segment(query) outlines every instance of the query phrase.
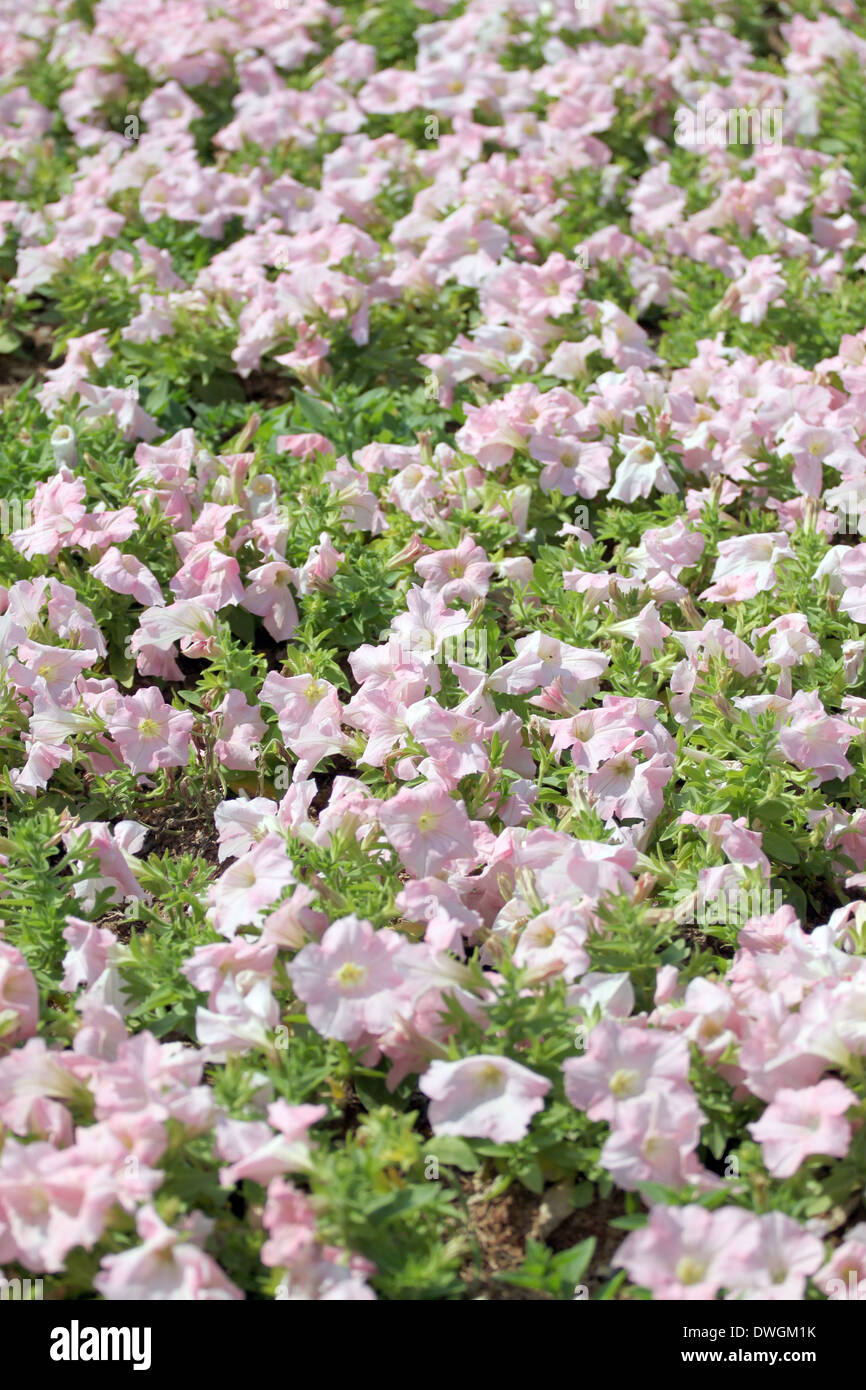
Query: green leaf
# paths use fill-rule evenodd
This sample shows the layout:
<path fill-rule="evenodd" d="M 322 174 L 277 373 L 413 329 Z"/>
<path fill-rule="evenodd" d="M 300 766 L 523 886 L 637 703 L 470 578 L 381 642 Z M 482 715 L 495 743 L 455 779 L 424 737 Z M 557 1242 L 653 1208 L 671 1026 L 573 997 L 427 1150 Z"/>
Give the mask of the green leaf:
<path fill-rule="evenodd" d="M 153 993 L 135 1008 L 134 1013 L 138 1015 L 169 1005 L 176 1001 L 178 990 L 176 985 L 172 982 L 162 986 Z"/>
<path fill-rule="evenodd" d="M 598 1296 L 598 1301 L 610 1301 L 614 1299 L 616 1294 L 626 1279 L 626 1274 L 624 1270 L 619 1270 L 604 1286 Z"/>
<path fill-rule="evenodd" d="M 383 1078 L 377 1074 L 372 1077 L 363 1077 L 356 1073 L 353 1077 L 353 1087 L 360 1101 L 367 1111 L 373 1111 L 388 1102 L 389 1094 Z"/>
<path fill-rule="evenodd" d="M 400 1191 L 395 1194 L 387 1194 L 367 1207 L 367 1214 L 375 1216 L 377 1223 L 389 1222 L 409 1211 L 416 1210 L 452 1198 L 454 1194 L 444 1190 L 433 1181 L 422 1185 L 418 1184 Z"/>
<path fill-rule="evenodd" d="M 256 631 L 256 620 L 253 614 L 244 609 L 238 607 L 234 607 L 228 611 L 228 623 L 232 633 L 243 642 L 250 643 L 254 642 Z"/>
<path fill-rule="evenodd" d="M 578 1283 L 589 1266 L 595 1251 L 596 1245 L 596 1237 L 589 1237 L 567 1250 L 559 1253 L 555 1258 L 554 1262 L 563 1281 L 567 1284 L 574 1285 Z"/>
<path fill-rule="evenodd" d="M 299 410 L 314 431 L 330 438 L 339 427 L 339 422 L 335 413 L 321 400 L 302 391 L 296 390 L 295 397 Z"/>
<path fill-rule="evenodd" d="M 534 1157 L 516 1167 L 516 1175 L 521 1183 L 529 1190 L 539 1196 L 543 1193 L 545 1185 L 545 1178 L 539 1163 Z"/>
<path fill-rule="evenodd" d="M 147 395 L 143 408 L 150 414 L 158 413 L 168 402 L 172 388 L 172 380 L 166 376 L 161 376 L 154 387 Z"/>
<path fill-rule="evenodd" d="M 595 1194 L 594 1184 L 589 1181 L 583 1181 L 575 1186 L 572 1199 L 573 1206 L 577 1209 L 582 1209 L 589 1205 L 594 1200 Z"/>
<path fill-rule="evenodd" d="M 770 858 L 789 865 L 798 865 L 801 859 L 801 853 L 795 844 L 785 835 L 775 830 L 765 829 L 761 832 L 764 851 Z"/>
<path fill-rule="evenodd" d="M 473 1145 L 475 1152 L 486 1157 L 498 1157 L 505 1156 L 509 1151 L 507 1145 L 501 1144 L 488 1140 L 476 1140 Z"/>
<path fill-rule="evenodd" d="M 125 657 L 121 651 L 114 649 L 110 652 L 109 661 L 109 667 L 111 674 L 121 686 L 128 687 L 132 685 L 136 669 L 136 662 L 134 657 Z"/>
<path fill-rule="evenodd" d="M 631 1215 L 626 1215 L 614 1218 L 609 1221 L 609 1226 L 615 1229 L 630 1231 L 641 1229 L 647 1224 L 648 1218 L 647 1213 L 636 1213 Z"/>
<path fill-rule="evenodd" d="M 479 1158 L 468 1143 L 463 1139 L 456 1136 L 441 1136 L 430 1140 L 424 1148 L 425 1155 L 434 1157 L 443 1165 L 456 1167 L 464 1171 L 474 1172 L 479 1170 L 482 1166 Z"/>

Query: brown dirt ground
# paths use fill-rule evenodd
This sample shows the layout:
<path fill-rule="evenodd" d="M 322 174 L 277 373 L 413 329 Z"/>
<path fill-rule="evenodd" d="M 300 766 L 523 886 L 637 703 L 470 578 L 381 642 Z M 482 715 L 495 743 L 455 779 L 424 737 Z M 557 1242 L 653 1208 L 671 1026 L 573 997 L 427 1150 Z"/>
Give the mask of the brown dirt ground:
<path fill-rule="evenodd" d="M 43 326 L 37 326 L 33 331 L 27 344 L 13 354 L 9 353 L 0 355 L 0 403 L 17 393 L 21 387 L 30 377 L 43 378 L 50 364 L 50 354 L 53 337 L 51 331 Z"/>
<path fill-rule="evenodd" d="M 151 854 L 161 855 L 167 853 L 177 856 L 184 854 L 196 855 L 213 865 L 217 864 L 218 835 L 213 821 L 213 810 L 221 796 L 216 792 L 196 803 L 165 805 L 148 809 L 139 816 L 141 823 L 149 827 L 150 832 L 141 852 L 144 858 Z"/>
<path fill-rule="evenodd" d="M 121 944 L 127 945 L 131 939 L 135 925 L 134 920 L 127 917 L 124 908 L 120 906 L 110 908 L 96 923 L 99 928 L 111 931 Z"/>
<path fill-rule="evenodd" d="M 275 408 L 293 399 L 296 383 L 295 379 L 281 373 L 256 371 L 240 381 L 248 401 L 263 409 Z"/>
<path fill-rule="evenodd" d="M 486 1201 L 484 1194 L 490 1183 L 490 1178 L 476 1172 L 461 1179 L 469 1214 L 469 1233 L 477 1244 L 481 1268 L 479 1275 L 476 1259 L 470 1257 L 461 1273 L 475 1301 L 547 1301 L 546 1294 L 501 1283 L 494 1275 L 516 1270 L 523 1262 L 528 1238 L 543 1239 L 556 1252 L 567 1249 L 592 1235 L 597 1242 L 593 1260 L 584 1280 L 592 1297 L 615 1272 L 611 1264 L 612 1257 L 624 1237 L 622 1232 L 609 1227 L 609 1221 L 624 1211 L 622 1194 L 596 1200 L 588 1207 L 572 1211 L 545 1232 L 543 1208 L 549 1197 L 535 1195 L 516 1183 L 499 1196 Z"/>
<path fill-rule="evenodd" d="M 141 852 L 141 857 L 146 858 L 151 854 L 160 855 L 168 853 L 176 857 L 186 854 L 195 855 L 216 867 L 218 838 L 213 819 L 213 807 L 219 797 L 215 796 L 194 804 L 170 804 L 143 809 L 137 817 L 150 831 Z M 122 944 L 128 944 L 137 925 L 121 905 L 110 908 L 99 920 L 98 925 L 112 932 Z"/>

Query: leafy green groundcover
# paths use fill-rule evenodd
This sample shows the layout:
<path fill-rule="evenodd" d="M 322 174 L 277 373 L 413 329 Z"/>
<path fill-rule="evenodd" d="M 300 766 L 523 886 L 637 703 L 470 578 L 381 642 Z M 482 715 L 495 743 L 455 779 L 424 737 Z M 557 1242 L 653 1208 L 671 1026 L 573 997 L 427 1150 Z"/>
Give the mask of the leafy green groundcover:
<path fill-rule="evenodd" d="M 856 4 L 508 0 L 187 4 L 36 3 L 9 18 L 0 91 L 0 346 L 7 367 L 1 423 L 0 1273 L 38 1277 L 54 1299 L 853 1298 L 866 1271 L 864 1164 L 866 581 L 866 300 L 863 233 L 866 30 Z"/>

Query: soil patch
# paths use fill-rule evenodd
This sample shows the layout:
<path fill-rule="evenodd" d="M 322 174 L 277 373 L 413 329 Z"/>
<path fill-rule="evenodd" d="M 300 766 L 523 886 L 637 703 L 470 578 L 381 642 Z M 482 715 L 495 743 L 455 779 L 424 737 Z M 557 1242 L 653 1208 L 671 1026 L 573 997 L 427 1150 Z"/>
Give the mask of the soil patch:
<path fill-rule="evenodd" d="M 478 1173 L 460 1179 L 467 1203 L 469 1233 L 477 1244 L 480 1273 L 475 1258 L 470 1256 L 461 1274 L 471 1291 L 470 1296 L 479 1301 L 550 1301 L 548 1295 L 540 1291 L 510 1286 L 494 1276 L 517 1270 L 524 1261 L 528 1239 L 543 1240 L 553 1251 L 562 1252 L 592 1235 L 597 1241 L 592 1263 L 582 1280 L 592 1298 L 615 1272 L 611 1262 L 624 1237 L 622 1231 L 610 1228 L 609 1221 L 624 1212 L 623 1194 L 617 1193 L 606 1199 L 597 1198 L 587 1207 L 569 1211 L 557 1222 L 552 1190 L 539 1197 L 515 1182 L 506 1192 L 487 1200 L 483 1194 L 490 1185 L 490 1178 Z"/>
<path fill-rule="evenodd" d="M 218 836 L 213 817 L 214 808 L 221 798 L 218 793 L 211 793 L 195 803 L 173 804 L 150 808 L 140 816 L 141 823 L 148 826 L 149 834 L 141 852 L 144 857 L 151 854 L 162 855 L 168 853 L 176 857 L 185 854 L 194 855 L 213 865 L 218 864 Z"/>

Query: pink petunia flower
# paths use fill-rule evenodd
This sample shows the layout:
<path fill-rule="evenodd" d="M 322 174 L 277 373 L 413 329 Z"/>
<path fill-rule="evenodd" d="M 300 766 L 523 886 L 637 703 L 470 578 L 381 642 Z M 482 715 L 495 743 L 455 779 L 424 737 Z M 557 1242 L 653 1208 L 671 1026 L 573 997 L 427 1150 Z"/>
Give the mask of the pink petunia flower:
<path fill-rule="evenodd" d="M 249 705 L 241 691 L 232 688 L 224 697 L 211 716 L 217 726 L 219 735 L 214 745 L 214 755 L 224 767 L 234 770 L 255 770 L 260 741 L 266 731 L 266 726 L 256 706 Z"/>
<path fill-rule="evenodd" d="M 133 555 L 122 553 L 117 546 L 111 546 L 96 565 L 91 567 L 90 573 L 113 592 L 132 596 L 141 604 L 147 606 L 164 606 L 164 598 L 158 582 L 147 566 Z"/>
<path fill-rule="evenodd" d="M 728 1277 L 729 1298 L 750 1301 L 797 1301 L 804 1297 L 808 1276 L 815 1274 L 824 1260 L 824 1244 L 817 1234 L 780 1211 L 772 1211 L 756 1218 L 758 1244 L 747 1253 L 744 1247 L 740 1253 L 744 1256 Z"/>
<path fill-rule="evenodd" d="M 851 1139 L 851 1125 L 844 1117 L 849 1109 L 859 1104 L 857 1096 L 838 1080 L 830 1078 L 798 1090 L 790 1089 L 779 1090 L 758 1121 L 748 1126 L 753 1137 L 761 1144 L 764 1161 L 773 1177 L 790 1177 L 811 1154 L 845 1158 Z"/>
<path fill-rule="evenodd" d="M 93 1285 L 105 1300 L 144 1301 L 223 1301 L 242 1300 L 245 1296 L 228 1278 L 220 1267 L 195 1241 L 205 1239 L 213 1223 L 195 1212 L 175 1229 L 165 1224 L 152 1206 L 143 1206 L 137 1215 L 136 1225 L 141 1244 L 117 1254 L 105 1255 Z"/>
<path fill-rule="evenodd" d="M 575 1107 L 584 1111 L 591 1120 L 614 1120 L 620 1107 L 631 1099 L 659 1086 L 686 1085 L 689 1063 L 688 1044 L 682 1039 L 634 1025 L 623 1025 L 607 1018 L 592 1029 L 584 1056 L 566 1059 L 563 1065 L 565 1094 Z"/>
<path fill-rule="evenodd" d="M 371 924 L 352 915 L 333 922 L 318 943 L 310 943 L 301 950 L 287 969 L 298 997 L 306 1003 L 309 1021 L 322 1034 L 355 1045 L 367 1034 L 381 1033 L 389 1026 L 393 1009 L 393 994 L 403 979 L 394 956 L 404 944 L 403 938 L 389 930 L 375 931 Z"/>
<path fill-rule="evenodd" d="M 258 844 L 235 860 L 207 891 L 211 919 L 218 933 L 231 939 L 241 926 L 261 926 L 267 912 L 294 880 L 292 863 L 288 856 L 283 836 L 270 829 Z"/>
<path fill-rule="evenodd" d="M 35 1034 L 39 1017 L 39 993 L 37 984 L 22 954 L 6 942 L 0 940 L 0 1050 L 4 1050 Z"/>
<path fill-rule="evenodd" d="M 435 1060 L 419 1080 L 419 1087 L 431 1100 L 428 1116 L 434 1134 L 487 1138 L 499 1143 L 516 1142 L 528 1132 L 532 1117 L 544 1108 L 544 1098 L 551 1086 L 550 1081 L 507 1057 L 483 1054 L 454 1062 Z"/>
<path fill-rule="evenodd" d="M 130 696 L 120 698 L 107 721 L 108 730 L 117 744 L 128 767 L 135 773 L 149 773 L 165 767 L 185 766 L 189 757 L 190 737 L 195 720 L 191 712 L 177 710 L 166 702 L 156 687 L 147 687 Z"/>
<path fill-rule="evenodd" d="M 452 799 L 443 787 L 429 783 L 401 790 L 396 796 L 379 804 L 378 819 L 387 838 L 408 870 L 417 877 L 434 876 L 455 860 L 467 858 L 471 852 L 472 840 L 471 825 L 463 802 Z"/>
<path fill-rule="evenodd" d="M 630 1234 L 618 1249 L 616 1263 L 624 1267 L 632 1283 L 650 1289 L 654 1298 L 661 1301 L 698 1301 L 715 1299 L 720 1291 L 741 1277 L 743 1269 L 755 1255 L 761 1239 L 757 1218 L 744 1209 L 728 1206 L 712 1211 L 696 1205 L 677 1207 L 655 1205 L 651 1208 L 648 1225 Z"/>

